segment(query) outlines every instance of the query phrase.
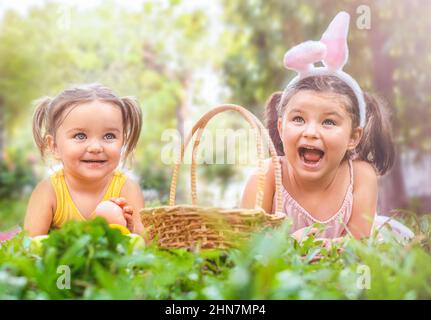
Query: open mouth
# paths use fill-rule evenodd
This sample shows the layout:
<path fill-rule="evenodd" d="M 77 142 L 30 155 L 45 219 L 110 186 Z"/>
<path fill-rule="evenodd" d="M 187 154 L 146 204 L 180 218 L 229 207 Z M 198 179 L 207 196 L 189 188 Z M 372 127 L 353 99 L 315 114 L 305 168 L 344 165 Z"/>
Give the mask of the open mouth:
<path fill-rule="evenodd" d="M 314 166 L 319 164 L 319 163 L 324 156 L 324 152 L 321 150 L 317 148 L 313 147 L 307 147 L 300 147 L 298 150 L 299 155 L 302 160 L 305 164 L 312 165 Z"/>

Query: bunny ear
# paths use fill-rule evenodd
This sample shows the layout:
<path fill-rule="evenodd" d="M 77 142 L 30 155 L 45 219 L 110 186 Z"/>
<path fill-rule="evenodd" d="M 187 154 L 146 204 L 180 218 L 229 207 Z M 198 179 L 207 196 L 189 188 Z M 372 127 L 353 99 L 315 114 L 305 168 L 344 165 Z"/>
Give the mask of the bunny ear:
<path fill-rule="evenodd" d="M 292 48 L 285 54 L 284 59 L 284 64 L 286 68 L 300 72 L 308 71 L 313 65 L 313 63 L 320 61 L 325 57 L 326 53 L 326 46 L 322 43 L 318 41 L 306 41 Z"/>
<path fill-rule="evenodd" d="M 346 62 L 348 58 L 348 54 L 347 37 L 349 27 L 350 15 L 346 12 L 339 12 L 331 22 L 327 29 L 322 36 L 321 41 L 326 45 L 327 49 L 327 54 L 323 61 L 324 61 L 325 65 L 331 68 L 336 69 L 342 69 Z"/>

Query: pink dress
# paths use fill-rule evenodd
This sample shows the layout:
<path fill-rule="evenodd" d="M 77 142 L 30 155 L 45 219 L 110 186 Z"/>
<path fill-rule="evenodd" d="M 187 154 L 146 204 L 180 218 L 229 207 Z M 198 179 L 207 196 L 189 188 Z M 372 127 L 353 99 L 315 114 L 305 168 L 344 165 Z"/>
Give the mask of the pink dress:
<path fill-rule="evenodd" d="M 292 233 L 302 228 L 307 227 L 316 223 L 325 225 L 325 229 L 323 231 L 316 235 L 316 237 L 330 238 L 335 238 L 343 236 L 346 234 L 347 225 L 352 214 L 353 198 L 353 187 L 354 183 L 353 174 L 353 167 L 352 160 L 349 158 L 348 163 L 349 167 L 350 181 L 342 204 L 338 211 L 333 214 L 328 220 L 319 220 L 315 218 L 302 207 L 289 193 L 282 184 L 282 206 L 281 210 L 286 213 L 292 222 L 291 233 Z M 376 213 L 373 225 L 372 234 L 377 228 L 378 232 L 385 224 L 390 226 L 395 235 L 401 239 L 410 239 L 414 237 L 413 232 L 408 228 L 396 220 L 383 216 L 378 216 Z M 274 194 L 273 204 L 276 202 L 276 195 Z M 272 211 L 274 214 L 275 209 L 274 205 Z"/>
<path fill-rule="evenodd" d="M 318 234 L 318 237 L 331 238 L 336 238 L 344 235 L 346 226 L 352 214 L 353 196 L 353 169 L 352 160 L 349 160 L 349 164 L 350 182 L 342 204 L 338 211 L 333 214 L 329 219 L 321 221 L 315 218 L 309 213 L 290 195 L 286 189 L 282 185 L 282 211 L 286 213 L 292 222 L 291 234 L 299 229 L 309 226 L 315 223 L 324 224 L 325 226 L 325 230 Z M 276 196 L 274 193 L 274 204 L 276 200 Z M 273 206 L 273 213 L 275 210 L 275 206 Z"/>

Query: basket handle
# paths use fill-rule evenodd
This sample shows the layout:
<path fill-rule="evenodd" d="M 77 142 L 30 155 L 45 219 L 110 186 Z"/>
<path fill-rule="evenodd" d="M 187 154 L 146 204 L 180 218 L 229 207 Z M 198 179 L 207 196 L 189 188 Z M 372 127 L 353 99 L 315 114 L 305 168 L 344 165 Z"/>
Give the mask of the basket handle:
<path fill-rule="evenodd" d="M 258 165 L 259 171 L 258 186 L 256 201 L 256 207 L 261 208 L 263 200 L 263 195 L 265 176 L 263 168 L 262 133 L 268 142 L 269 149 L 275 172 L 276 204 L 275 210 L 277 214 L 285 216 L 281 211 L 281 168 L 274 145 L 267 131 L 257 117 L 249 111 L 241 106 L 230 104 L 223 104 L 212 109 L 201 117 L 196 123 L 187 137 L 184 143 L 181 144 L 181 150 L 179 154 L 178 159 L 174 167 L 170 189 L 169 204 L 171 206 L 175 205 L 175 201 L 177 181 L 180 165 L 183 159 L 185 149 L 188 145 L 196 132 L 199 131 L 193 147 L 191 170 L 191 180 L 192 204 L 197 205 L 196 180 L 196 165 L 195 158 L 202 134 L 205 127 L 209 120 L 219 113 L 230 110 L 239 112 L 249 123 L 256 131 L 257 135 L 257 140 Z"/>
<path fill-rule="evenodd" d="M 263 169 L 262 133 L 264 134 L 265 138 L 268 143 L 270 154 L 274 164 L 276 192 L 276 201 L 275 212 L 279 215 L 285 216 L 285 214 L 277 209 L 281 208 L 281 171 L 280 164 L 277 157 L 277 153 L 268 132 L 257 117 L 253 113 L 242 107 L 234 105 L 227 105 L 230 106 L 234 106 L 236 111 L 241 113 L 256 131 L 257 134 L 256 139 L 258 159 L 259 174 L 258 181 L 258 191 L 256 199 L 256 207 L 260 208 L 263 201 L 263 195 L 265 176 Z M 196 164 L 195 159 L 203 132 L 203 126 L 197 130 L 197 135 L 193 147 L 192 154 L 191 177 L 191 188 L 192 204 L 197 205 L 196 168 Z M 209 119 L 202 125 L 205 126 Z M 278 182 L 278 189 L 277 186 L 277 180 Z M 216 113 L 224 111 L 222 110 Z"/>

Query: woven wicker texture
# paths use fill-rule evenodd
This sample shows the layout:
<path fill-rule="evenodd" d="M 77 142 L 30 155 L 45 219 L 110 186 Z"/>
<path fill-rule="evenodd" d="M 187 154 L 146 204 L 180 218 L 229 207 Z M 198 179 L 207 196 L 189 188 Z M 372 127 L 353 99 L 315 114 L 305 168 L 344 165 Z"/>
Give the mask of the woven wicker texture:
<path fill-rule="evenodd" d="M 148 235 L 151 239 L 156 238 L 159 246 L 166 248 L 201 248 L 206 249 L 234 247 L 243 240 L 247 239 L 251 233 L 260 230 L 265 227 L 275 227 L 283 221 L 286 215 L 278 210 L 281 206 L 281 169 L 274 146 L 266 130 L 260 121 L 249 111 L 239 105 L 226 104 L 214 108 L 205 114 L 198 120 L 181 146 L 181 150 L 173 170 L 169 201 L 169 205 L 151 208 L 145 208 L 141 210 L 142 222 L 147 231 Z M 237 111 L 244 117 L 255 131 L 258 159 L 259 175 L 255 209 L 227 209 L 197 206 L 196 159 L 197 152 L 203 131 L 209 120 L 216 115 L 226 111 Z M 185 149 L 195 135 L 192 152 L 191 175 L 191 185 L 192 205 L 175 205 L 175 201 L 177 182 L 180 166 L 183 160 Z M 265 175 L 263 168 L 263 138 L 267 141 L 271 157 L 275 170 L 276 208 L 276 214 L 267 214 L 262 208 L 263 194 Z"/>

